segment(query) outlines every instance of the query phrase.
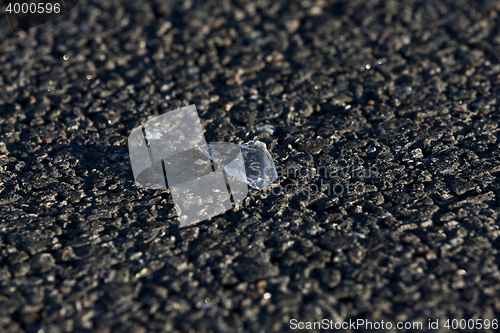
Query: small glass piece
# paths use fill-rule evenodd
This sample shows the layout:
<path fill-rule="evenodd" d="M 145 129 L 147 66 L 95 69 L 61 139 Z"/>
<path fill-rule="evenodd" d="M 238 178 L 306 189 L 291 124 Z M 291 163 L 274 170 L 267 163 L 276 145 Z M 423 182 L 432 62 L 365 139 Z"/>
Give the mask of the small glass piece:
<path fill-rule="evenodd" d="M 278 177 L 274 163 L 265 143 L 258 141 L 250 141 L 239 146 L 245 166 L 245 172 L 231 164 L 232 158 L 229 157 L 234 154 L 228 154 L 226 149 L 226 158 L 221 158 L 220 153 L 216 156 L 212 155 L 217 151 L 224 152 L 219 146 L 225 143 L 212 143 L 204 145 L 200 145 L 200 150 L 217 165 L 225 171 L 230 176 L 240 182 L 248 184 L 254 189 L 263 190 L 273 183 Z"/>

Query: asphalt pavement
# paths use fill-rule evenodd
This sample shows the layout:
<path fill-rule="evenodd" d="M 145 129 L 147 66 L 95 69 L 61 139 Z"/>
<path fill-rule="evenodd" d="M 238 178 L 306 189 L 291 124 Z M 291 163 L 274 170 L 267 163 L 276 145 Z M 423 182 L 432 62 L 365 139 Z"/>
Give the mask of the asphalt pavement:
<path fill-rule="evenodd" d="M 500 33 L 500 1 L 438 1 L 214 0 L 201 1 L 147 0 L 141 1 L 81 0 L 71 12 L 49 23 L 12 34 L 5 14 L 0 19 L 0 332 L 60 333 L 65 332 L 277 332 L 296 331 L 325 332 L 451 332 L 458 331 L 495 332 L 500 318 L 499 221 L 500 171 L 499 145 Z M 188 228 L 180 228 L 170 190 L 147 190 L 135 184 L 126 140 L 132 129 L 160 114 L 193 104 L 197 107 L 207 141 L 242 143 L 254 140 L 265 142 L 280 175 L 274 186 L 263 191 L 253 190 L 237 208 Z M 386 324 L 385 328 L 342 324 L 359 320 Z M 312 326 L 314 322 L 341 327 L 331 330 Z M 423 329 L 407 326 L 421 321 Z M 438 319 L 438 330 L 428 327 Z"/>

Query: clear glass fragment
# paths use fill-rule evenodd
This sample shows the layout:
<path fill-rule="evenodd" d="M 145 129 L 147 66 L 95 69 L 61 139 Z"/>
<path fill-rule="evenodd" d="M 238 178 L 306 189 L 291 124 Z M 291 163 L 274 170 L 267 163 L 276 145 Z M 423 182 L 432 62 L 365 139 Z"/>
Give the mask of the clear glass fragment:
<path fill-rule="evenodd" d="M 235 165 L 231 163 L 233 161 L 232 154 L 229 154 L 227 150 L 221 149 L 226 143 L 212 143 L 199 146 L 200 150 L 218 166 L 224 170 L 227 175 L 240 182 L 248 184 L 254 189 L 263 190 L 273 183 L 277 179 L 278 175 L 272 158 L 265 143 L 258 141 L 250 141 L 246 143 L 238 145 L 242 155 L 245 166 L 245 172 Z"/>

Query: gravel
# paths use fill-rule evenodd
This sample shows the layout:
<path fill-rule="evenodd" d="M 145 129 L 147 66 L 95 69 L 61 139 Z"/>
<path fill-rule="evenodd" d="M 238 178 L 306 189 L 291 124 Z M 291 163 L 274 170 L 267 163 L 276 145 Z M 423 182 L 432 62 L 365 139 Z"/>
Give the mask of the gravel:
<path fill-rule="evenodd" d="M 278 332 L 290 330 L 290 320 L 307 321 L 333 320 L 416 321 L 440 320 L 440 332 L 446 319 L 500 319 L 499 225 L 500 163 L 498 138 L 500 55 L 498 2 L 434 1 L 241 1 L 116 1 L 81 0 L 70 13 L 50 23 L 22 32 L 10 34 L 5 15 L 0 18 L 0 332 Z M 126 141 L 131 130 L 151 117 L 196 103 L 208 142 L 221 141 L 239 143 L 255 140 L 265 142 L 281 174 L 274 187 L 262 192 L 253 189 L 237 209 L 188 228 L 179 228 L 169 190 L 145 190 L 135 186 Z M 335 187 L 359 189 L 348 194 L 330 191 Z"/>

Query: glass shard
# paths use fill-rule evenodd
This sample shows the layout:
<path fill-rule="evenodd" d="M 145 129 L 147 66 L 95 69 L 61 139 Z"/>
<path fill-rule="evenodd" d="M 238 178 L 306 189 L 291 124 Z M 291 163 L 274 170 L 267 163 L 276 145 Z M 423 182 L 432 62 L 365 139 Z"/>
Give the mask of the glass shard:
<path fill-rule="evenodd" d="M 233 160 L 233 154 L 223 149 L 224 143 L 213 143 L 200 145 L 200 150 L 218 166 L 224 170 L 227 175 L 240 182 L 248 184 L 254 189 L 263 190 L 273 183 L 278 177 L 274 163 L 265 143 L 258 141 L 250 141 L 238 146 L 243 158 L 245 168 L 245 172 L 231 163 Z"/>

